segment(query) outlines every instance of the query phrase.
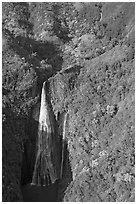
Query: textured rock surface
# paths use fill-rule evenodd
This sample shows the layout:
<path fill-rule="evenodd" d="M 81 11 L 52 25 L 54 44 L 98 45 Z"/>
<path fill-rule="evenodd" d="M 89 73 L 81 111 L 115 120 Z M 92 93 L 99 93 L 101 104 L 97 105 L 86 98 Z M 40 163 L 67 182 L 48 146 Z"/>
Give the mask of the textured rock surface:
<path fill-rule="evenodd" d="M 81 202 L 88 201 L 93 202 L 102 201 L 106 202 L 111 201 L 127 201 L 134 200 L 133 193 L 134 195 L 134 64 L 133 60 L 129 61 L 128 62 L 126 53 L 130 52 L 126 46 L 116 46 L 115 48 L 99 57 L 85 63 L 85 67 L 83 67 L 77 77 L 75 73 L 75 82 L 73 85 L 73 89 L 71 89 L 72 85 L 70 80 L 74 74 L 75 66 L 69 74 L 65 73 L 51 80 L 51 96 L 53 99 L 53 105 L 55 112 L 59 110 L 61 114 L 64 109 L 70 111 L 68 126 L 67 140 L 70 164 L 72 173 L 73 181 L 69 184 L 65 194 L 64 201 L 77 201 Z"/>

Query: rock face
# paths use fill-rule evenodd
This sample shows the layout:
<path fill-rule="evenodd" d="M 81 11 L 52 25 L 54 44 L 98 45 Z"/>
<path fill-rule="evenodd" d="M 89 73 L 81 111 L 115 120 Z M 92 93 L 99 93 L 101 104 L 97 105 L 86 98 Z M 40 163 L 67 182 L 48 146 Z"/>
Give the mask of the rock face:
<path fill-rule="evenodd" d="M 72 174 L 73 181 L 70 183 L 65 191 L 64 201 L 79 202 L 93 202 L 134 201 L 134 117 L 134 61 L 127 59 L 128 48 L 125 46 L 116 46 L 115 48 L 99 57 L 85 63 L 85 67 L 81 68 L 78 75 L 75 72 L 75 66 L 70 72 L 59 75 L 50 80 L 50 88 L 53 108 L 55 112 L 59 111 L 60 115 L 64 110 L 69 110 L 69 118 L 66 138 L 67 136 L 67 147 L 69 154 L 69 158 Z M 72 82 L 72 76 L 74 80 Z"/>

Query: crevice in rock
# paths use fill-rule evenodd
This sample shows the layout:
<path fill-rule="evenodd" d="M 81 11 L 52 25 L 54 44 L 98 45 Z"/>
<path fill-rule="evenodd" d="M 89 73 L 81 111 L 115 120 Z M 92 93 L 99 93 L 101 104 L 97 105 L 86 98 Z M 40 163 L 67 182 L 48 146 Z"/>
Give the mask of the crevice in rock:
<path fill-rule="evenodd" d="M 72 178 L 71 170 L 69 160 L 69 154 L 67 146 L 66 134 L 66 130 L 68 119 L 68 112 L 58 113 L 56 117 L 55 116 L 50 99 L 49 90 L 48 84 L 44 83 L 43 88 L 44 86 L 44 96 L 40 97 L 45 97 L 45 101 L 48 106 L 47 110 L 45 110 L 50 112 L 44 112 L 44 110 L 40 109 L 43 113 L 40 112 L 39 117 L 39 123 L 33 119 L 29 122 L 31 126 L 28 125 L 28 133 L 30 138 L 24 143 L 24 147 L 22 167 L 22 171 L 21 180 L 22 190 L 24 201 L 52 201 L 63 200 L 64 191 L 65 191 L 69 183 L 71 182 Z M 49 129 L 46 128 L 43 137 L 42 141 L 39 141 L 39 131 L 41 119 L 40 118 L 42 113 L 45 120 L 46 114 L 49 114 L 48 118 L 44 121 L 50 126 Z M 56 179 L 53 181 L 49 179 L 50 183 L 43 183 L 41 179 L 42 175 L 46 175 L 47 172 L 50 176 L 50 170 L 46 164 L 54 171 L 56 167 L 58 173 Z M 45 166 L 42 165 L 42 162 L 38 167 L 36 161 L 37 163 L 36 157 L 38 158 L 40 151 L 42 154 L 46 147 L 47 144 L 49 148 L 46 151 L 41 158 L 43 158 L 43 162 L 45 159 Z M 36 199 L 30 194 L 37 194 L 40 200 Z M 46 140 L 43 138 L 51 136 L 51 140 Z M 51 153 L 51 157 L 47 157 L 48 153 Z M 37 169 L 40 172 L 37 174 L 36 175 Z M 39 174 L 39 180 L 36 179 Z M 44 149 L 39 149 L 43 146 Z M 35 135 L 34 130 L 33 125 L 35 128 Z M 43 118 L 41 122 L 44 122 Z M 38 144 L 42 144 L 39 147 Z M 41 174 L 42 171 L 45 174 Z M 47 193 L 48 197 L 45 197 Z M 47 134 L 49 130 L 49 135 Z M 49 152 L 52 150 L 54 152 Z M 47 142 L 50 142 L 49 145 Z M 46 120 L 50 120 L 50 124 L 49 121 Z M 33 181 L 33 185 L 31 185 Z M 45 108 L 45 106 L 42 107 Z M 36 110 L 39 111 L 39 109 Z M 53 135 L 51 135 L 54 134 L 54 138 Z"/>

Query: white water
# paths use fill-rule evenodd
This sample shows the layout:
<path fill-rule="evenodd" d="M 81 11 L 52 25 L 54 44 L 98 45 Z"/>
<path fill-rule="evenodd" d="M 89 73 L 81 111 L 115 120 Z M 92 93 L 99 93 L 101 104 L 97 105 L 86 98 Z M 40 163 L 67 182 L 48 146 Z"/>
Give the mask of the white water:
<path fill-rule="evenodd" d="M 68 117 L 68 113 L 69 112 L 65 113 L 63 124 L 63 131 L 62 144 L 62 148 L 61 146 L 62 150 L 61 164 L 60 177 L 61 179 L 63 175 L 63 169 L 64 155 L 65 147 L 66 133 L 66 129 Z"/>
<path fill-rule="evenodd" d="M 47 100 L 46 89 L 46 84 L 44 81 L 43 85 L 41 99 L 41 103 L 39 119 L 38 135 L 37 148 L 37 153 L 35 165 L 33 174 L 32 183 L 30 184 L 34 185 L 43 186 L 47 186 L 54 183 L 58 178 L 59 180 L 59 156 L 57 152 L 57 142 L 56 144 L 57 135 L 55 135 L 54 126 L 51 115 L 51 111 Z"/>

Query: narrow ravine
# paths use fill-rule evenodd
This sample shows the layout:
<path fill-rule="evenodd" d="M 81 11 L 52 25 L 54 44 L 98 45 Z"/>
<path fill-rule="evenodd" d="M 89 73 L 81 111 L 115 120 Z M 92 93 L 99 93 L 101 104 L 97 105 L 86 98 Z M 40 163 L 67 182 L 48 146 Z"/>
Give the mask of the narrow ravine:
<path fill-rule="evenodd" d="M 33 169 L 33 174 L 30 170 L 29 162 L 27 157 L 30 157 L 26 153 L 27 150 L 28 152 L 29 144 L 26 148 L 25 155 L 24 171 L 26 175 L 23 179 L 26 179 L 26 183 L 22 187 L 22 191 L 24 202 L 56 202 L 58 199 L 58 185 L 62 178 L 63 174 L 64 156 L 65 158 L 64 152 L 66 147 L 65 142 L 66 135 L 65 134 L 66 122 L 68 119 L 68 112 L 63 114 L 62 127 L 61 131 L 58 130 L 52 111 L 47 89 L 46 82 L 43 83 L 41 98 L 41 101 L 39 119 L 38 130 L 36 142 L 35 162 Z M 28 180 L 25 177 L 29 177 Z"/>
<path fill-rule="evenodd" d="M 58 181 L 60 174 L 60 155 L 57 154 L 58 150 L 56 149 L 59 148 L 57 144 L 58 144 L 58 136 L 56 132 L 55 134 L 54 127 L 54 123 L 50 108 L 48 104 L 47 94 L 46 87 L 46 82 L 44 82 L 43 85 L 41 99 L 41 103 L 39 119 L 38 133 L 37 148 L 37 153 L 35 165 L 33 175 L 32 181 L 32 185 L 41 186 L 47 186 L 51 184 L 54 184 L 57 179 Z"/>

